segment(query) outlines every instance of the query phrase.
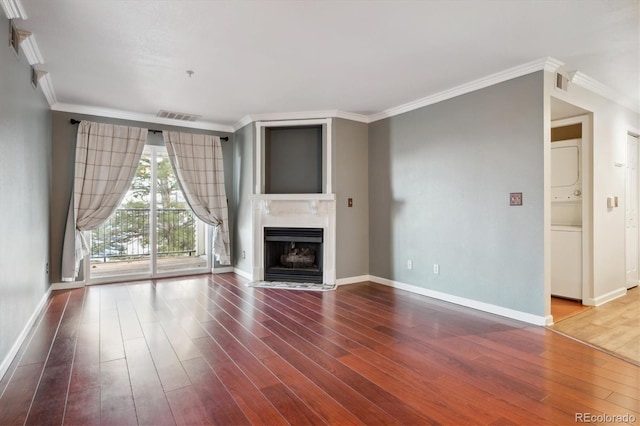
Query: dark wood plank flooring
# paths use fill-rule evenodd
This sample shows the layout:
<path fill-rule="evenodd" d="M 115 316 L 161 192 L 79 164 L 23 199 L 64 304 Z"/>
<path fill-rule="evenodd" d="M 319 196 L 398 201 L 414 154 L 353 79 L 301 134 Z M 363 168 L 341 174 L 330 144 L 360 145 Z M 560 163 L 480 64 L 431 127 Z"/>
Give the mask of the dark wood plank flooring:
<path fill-rule="evenodd" d="M 54 293 L 0 385 L 0 424 L 153 425 L 176 424 L 266 425 L 371 424 L 574 424 L 577 413 L 623 415 L 640 420 L 640 368 L 548 330 L 371 283 L 352 284 L 326 293 L 248 288 L 234 273 L 87 287 Z"/>

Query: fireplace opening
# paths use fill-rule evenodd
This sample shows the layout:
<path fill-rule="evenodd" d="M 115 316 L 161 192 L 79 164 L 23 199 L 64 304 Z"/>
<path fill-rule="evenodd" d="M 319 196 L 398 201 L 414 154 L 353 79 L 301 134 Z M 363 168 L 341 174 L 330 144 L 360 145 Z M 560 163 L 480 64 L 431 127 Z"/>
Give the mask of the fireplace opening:
<path fill-rule="evenodd" d="M 264 248 L 265 270 L 264 277 L 265 281 L 285 281 L 319 283 L 323 283 L 323 272 L 322 268 L 323 262 L 323 228 L 300 228 L 264 227 Z"/>

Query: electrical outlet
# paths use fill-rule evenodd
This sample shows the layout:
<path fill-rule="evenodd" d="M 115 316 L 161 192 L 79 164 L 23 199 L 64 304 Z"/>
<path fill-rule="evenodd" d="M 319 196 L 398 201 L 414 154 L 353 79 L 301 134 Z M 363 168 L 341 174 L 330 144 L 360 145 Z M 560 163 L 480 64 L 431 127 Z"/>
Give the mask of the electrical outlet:
<path fill-rule="evenodd" d="M 412 260 L 407 260 L 407 268 L 408 270 L 412 270 L 413 268 L 413 264 Z"/>
<path fill-rule="evenodd" d="M 242 254 L 242 259 L 246 259 L 246 253 L 243 249 Z"/>
<path fill-rule="evenodd" d="M 434 264 L 433 267 L 433 273 L 437 275 L 439 274 L 439 264 Z"/>

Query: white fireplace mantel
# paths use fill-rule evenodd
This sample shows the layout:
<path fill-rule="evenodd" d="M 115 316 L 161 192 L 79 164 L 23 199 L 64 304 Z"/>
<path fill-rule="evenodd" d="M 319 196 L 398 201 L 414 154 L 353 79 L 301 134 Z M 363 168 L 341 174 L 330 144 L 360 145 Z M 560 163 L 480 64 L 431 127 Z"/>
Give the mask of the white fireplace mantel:
<path fill-rule="evenodd" d="M 331 193 L 327 194 L 321 193 L 307 193 L 305 194 L 254 194 L 249 196 L 250 200 L 261 200 L 270 201 L 274 200 L 281 201 L 328 201 L 335 200 L 336 198 L 335 194 Z"/>
<path fill-rule="evenodd" d="M 336 274 L 335 268 L 336 250 L 336 205 L 335 194 L 258 194 L 251 196 L 252 203 L 253 241 L 253 281 L 259 281 L 264 279 L 264 227 L 290 227 L 323 228 L 323 283 L 330 284 L 335 284 Z"/>

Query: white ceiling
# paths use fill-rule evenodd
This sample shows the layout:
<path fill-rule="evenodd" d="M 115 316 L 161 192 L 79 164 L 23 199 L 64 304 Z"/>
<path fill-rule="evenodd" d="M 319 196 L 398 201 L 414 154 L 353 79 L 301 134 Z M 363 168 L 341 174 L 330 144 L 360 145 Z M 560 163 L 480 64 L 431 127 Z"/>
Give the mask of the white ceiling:
<path fill-rule="evenodd" d="M 639 0 L 522 0 L 328 1 L 306 0 L 291 1 L 95 0 L 1 0 L 21 3 L 28 18 L 18 22 L 19 27 L 32 32 L 44 62 L 40 67 L 48 72 L 57 103 L 53 108 L 74 111 L 100 109 L 154 116 L 160 109 L 202 115 L 201 121 L 230 127 L 248 115 L 313 111 L 341 111 L 369 116 L 541 58 L 552 57 L 604 85 L 635 106 L 639 101 L 640 14 Z M 196 72 L 190 79 L 187 69 Z"/>

